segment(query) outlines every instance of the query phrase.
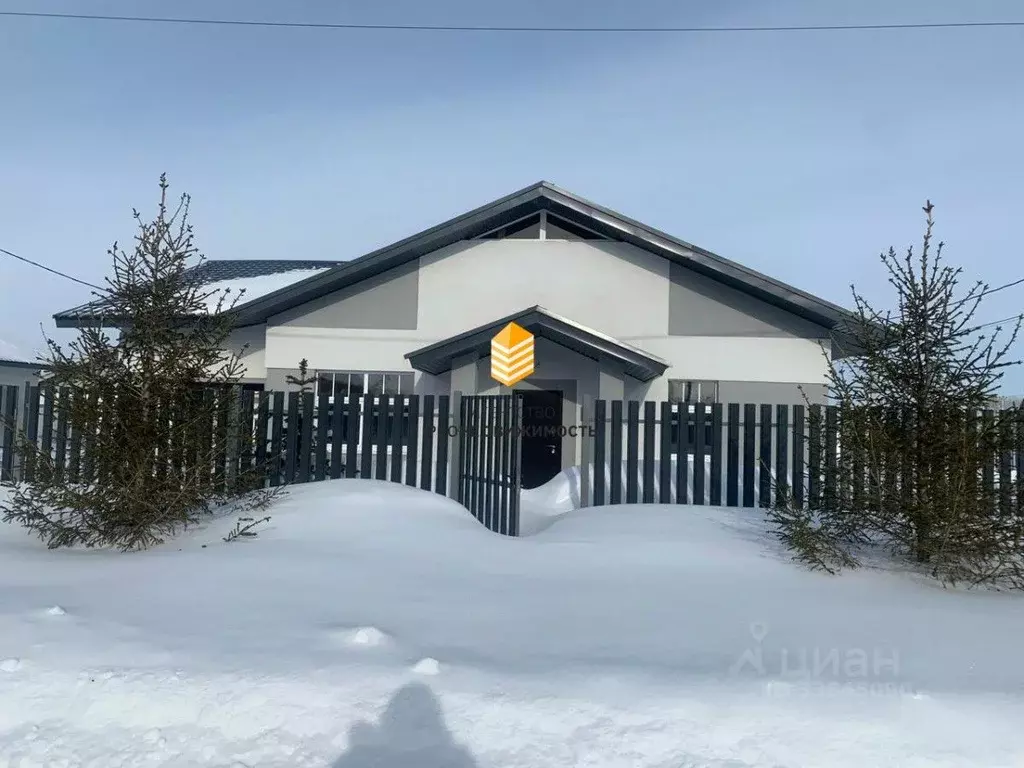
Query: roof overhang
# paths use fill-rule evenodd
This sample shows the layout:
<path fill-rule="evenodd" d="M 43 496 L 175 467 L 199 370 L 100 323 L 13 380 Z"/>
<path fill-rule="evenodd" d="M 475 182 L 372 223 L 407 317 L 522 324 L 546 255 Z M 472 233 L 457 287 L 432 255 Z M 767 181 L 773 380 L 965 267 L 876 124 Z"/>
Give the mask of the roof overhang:
<path fill-rule="evenodd" d="M 450 370 L 455 359 L 476 353 L 482 357 L 490 354 L 490 343 L 494 335 L 512 321 L 534 334 L 538 338 L 546 339 L 602 364 L 613 364 L 622 369 L 625 374 L 644 382 L 652 380 L 664 374 L 669 366 L 667 362 L 642 350 L 539 307 L 535 306 L 416 350 L 405 355 L 414 369 L 430 374 L 437 375 Z"/>
<path fill-rule="evenodd" d="M 40 371 L 49 369 L 48 365 L 40 362 L 36 362 L 20 360 L 16 360 L 0 359 L 0 367 Z"/>
<path fill-rule="evenodd" d="M 610 239 L 625 242 L 668 259 L 831 330 L 850 313 L 845 309 L 684 241 L 680 240 L 546 182 L 540 182 L 393 244 L 272 293 L 237 308 L 237 321 L 241 326 L 264 322 L 273 315 L 355 284 L 460 241 L 473 239 L 536 212 L 544 210 Z"/>
<path fill-rule="evenodd" d="M 473 239 L 539 211 L 544 210 L 610 239 L 625 242 L 669 260 L 764 301 L 831 331 L 851 314 L 848 310 L 636 221 L 546 182 L 540 182 L 390 245 L 235 307 L 233 312 L 236 327 L 261 324 L 275 315 L 371 278 L 460 241 Z M 56 316 L 58 327 L 74 326 L 82 322 L 83 307 Z"/>

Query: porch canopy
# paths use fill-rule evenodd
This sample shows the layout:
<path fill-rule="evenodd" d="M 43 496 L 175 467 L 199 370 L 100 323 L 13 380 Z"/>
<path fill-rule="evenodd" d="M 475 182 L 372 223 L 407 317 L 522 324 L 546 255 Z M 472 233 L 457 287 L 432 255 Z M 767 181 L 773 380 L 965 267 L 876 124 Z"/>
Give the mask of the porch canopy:
<path fill-rule="evenodd" d="M 637 348 L 550 312 L 539 306 L 534 306 L 449 338 L 418 349 L 405 355 L 414 369 L 436 376 L 450 370 L 455 359 L 474 353 L 482 357 L 490 354 L 491 339 L 510 322 L 514 322 L 539 338 L 546 339 L 600 363 L 615 363 L 627 375 L 644 382 L 650 381 L 664 374 L 669 365 L 666 361 Z"/>

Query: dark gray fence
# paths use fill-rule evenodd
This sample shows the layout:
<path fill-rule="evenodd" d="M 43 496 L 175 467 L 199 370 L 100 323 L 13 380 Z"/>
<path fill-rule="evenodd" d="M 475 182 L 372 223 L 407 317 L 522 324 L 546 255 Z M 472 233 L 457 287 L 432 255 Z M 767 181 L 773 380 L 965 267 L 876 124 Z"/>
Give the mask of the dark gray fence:
<path fill-rule="evenodd" d="M 202 397 L 225 404 L 212 424 L 205 425 L 204 437 L 219 447 L 212 471 L 227 484 L 236 473 L 256 474 L 269 487 L 354 477 L 391 481 L 452 497 L 466 506 L 485 527 L 505 535 L 517 535 L 519 526 L 522 408 L 514 396 L 368 395 L 338 398 L 306 392 L 240 391 L 206 390 Z M 836 407 L 757 404 L 688 404 L 596 400 L 583 404 L 584 429 L 578 429 L 581 452 L 580 501 L 583 506 L 631 503 L 701 504 L 763 508 L 782 500 L 813 509 L 835 492 L 837 463 L 842 448 Z M 0 387 L 0 482 L 21 480 L 31 466 L 19 461 L 17 446 L 21 438 L 38 447 L 71 482 L 90 482 L 89 435 L 76 434 L 63 415 L 69 391 L 30 385 Z M 978 480 L 984 490 L 995 491 L 1021 508 L 1024 491 L 1024 429 L 1007 421 L 1015 446 L 981 468 Z M 980 419 L 999 419 L 997 411 L 980 412 Z"/>
<path fill-rule="evenodd" d="M 584 409 L 584 421 L 592 427 L 582 466 L 581 495 L 583 505 L 650 503 L 687 504 L 738 507 L 767 507 L 782 502 L 802 508 L 819 509 L 826 499 L 861 497 L 869 483 L 863 457 L 857 458 L 853 444 L 845 446 L 849 463 L 842 475 L 845 486 L 840 489 L 838 465 L 843 449 L 839 410 L 836 406 L 772 404 L 674 404 L 666 402 L 614 401 L 597 400 Z M 974 418 L 993 421 L 1004 434 L 1003 447 L 978 468 L 978 491 L 1000 497 L 999 503 L 1024 509 L 1024 427 L 1015 411 L 979 411 Z"/>

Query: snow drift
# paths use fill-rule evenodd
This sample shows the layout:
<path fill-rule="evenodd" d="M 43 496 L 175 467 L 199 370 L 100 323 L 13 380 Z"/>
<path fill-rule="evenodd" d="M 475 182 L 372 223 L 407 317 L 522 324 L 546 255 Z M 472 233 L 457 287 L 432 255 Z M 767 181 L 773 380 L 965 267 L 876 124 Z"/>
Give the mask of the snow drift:
<path fill-rule="evenodd" d="M 574 509 L 566 478 L 523 496 L 542 521 L 516 540 L 485 531 L 459 504 L 425 492 L 374 480 L 341 480 L 295 487 L 269 511 L 273 518 L 254 540 L 224 543 L 235 519 L 228 514 L 153 551 L 127 555 L 98 551 L 50 552 L 19 530 L 0 525 L 0 765 L 137 766 L 630 766 L 1003 766 L 1024 765 L 1018 725 L 1024 720 L 1024 666 L 1017 652 L 1024 629 L 1024 604 L 1018 596 L 945 590 L 907 574 L 866 569 L 837 578 L 801 571 L 767 541 L 757 511 L 659 505 Z"/>

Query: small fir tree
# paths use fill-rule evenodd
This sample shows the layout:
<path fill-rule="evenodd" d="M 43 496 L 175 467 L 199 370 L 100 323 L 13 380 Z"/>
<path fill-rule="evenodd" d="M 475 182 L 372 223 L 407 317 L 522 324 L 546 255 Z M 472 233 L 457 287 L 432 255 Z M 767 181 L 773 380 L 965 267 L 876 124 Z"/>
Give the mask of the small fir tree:
<path fill-rule="evenodd" d="M 991 482 L 1015 447 L 1014 434 L 1023 435 L 1020 407 L 991 414 L 997 388 L 1008 366 L 1020 364 L 1009 356 L 1022 322 L 1017 317 L 1007 334 L 974 320 L 990 288 L 981 282 L 961 291 L 962 270 L 944 262 L 942 242 L 933 247 L 933 205 L 925 205 L 926 229 L 919 254 L 910 249 L 901 258 L 891 249 L 880 257 L 895 295 L 895 311 L 877 311 L 854 289 L 854 316 L 833 342 L 841 354 L 829 360 L 829 384 L 837 415 L 838 455 L 826 460 L 819 508 L 784 503 L 769 512 L 775 531 L 800 561 L 831 571 L 858 563 L 857 551 L 864 545 L 883 543 L 945 583 L 986 584 L 1024 588 L 1024 505 L 1018 489 Z"/>
<path fill-rule="evenodd" d="M 227 350 L 235 296 L 204 287 L 197 268 L 204 260 L 194 244 L 192 227 L 187 223 L 190 198 L 183 194 L 175 208 L 169 207 L 167 179 L 161 175 L 157 218 L 145 222 L 137 211 L 133 212 L 138 228 L 133 249 L 124 250 L 115 243 L 110 252 L 112 273 L 94 305 L 103 318 L 85 320 L 75 340 L 64 346 L 50 339 L 47 363 L 51 366 L 56 415 L 82 440 L 80 471 L 73 473 L 32 444 L 19 446 L 31 480 L 21 485 L 1 510 L 4 521 L 17 523 L 37 533 L 50 547 L 111 545 L 125 550 L 149 547 L 210 512 L 215 505 L 253 488 L 252 474 L 223 472 L 228 451 L 225 413 L 231 413 L 234 387 L 245 373 L 239 355 Z M 121 329 L 117 338 L 106 330 L 111 325 Z"/>

